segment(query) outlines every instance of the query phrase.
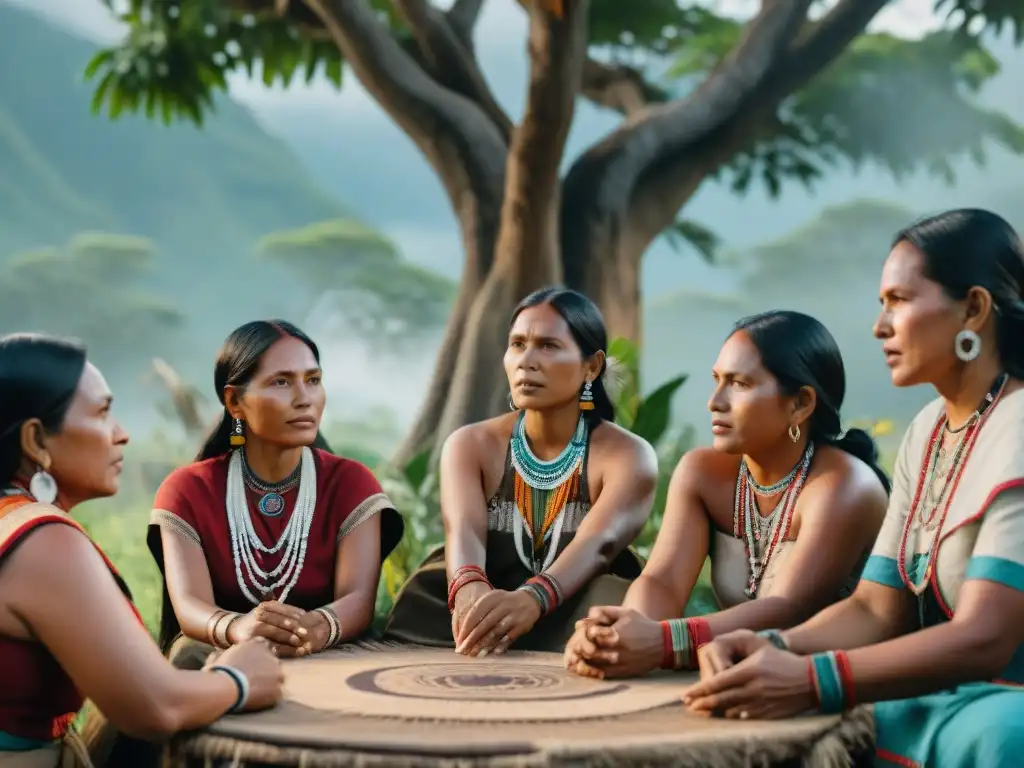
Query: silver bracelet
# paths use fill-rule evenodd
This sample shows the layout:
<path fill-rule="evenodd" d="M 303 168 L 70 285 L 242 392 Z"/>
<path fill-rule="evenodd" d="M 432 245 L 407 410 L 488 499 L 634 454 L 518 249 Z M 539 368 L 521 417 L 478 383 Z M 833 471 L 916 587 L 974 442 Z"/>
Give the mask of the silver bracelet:
<path fill-rule="evenodd" d="M 327 641 L 321 650 L 328 650 L 338 645 L 342 638 L 342 630 L 339 619 L 336 614 L 332 609 L 326 607 L 322 607 L 314 610 L 318 613 L 322 615 L 327 622 L 329 627 L 329 635 Z"/>

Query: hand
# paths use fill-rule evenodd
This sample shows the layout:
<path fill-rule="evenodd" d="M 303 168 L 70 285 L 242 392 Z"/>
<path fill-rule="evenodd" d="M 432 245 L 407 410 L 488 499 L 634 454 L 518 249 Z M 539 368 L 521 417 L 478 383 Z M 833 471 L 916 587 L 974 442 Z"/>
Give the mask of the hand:
<path fill-rule="evenodd" d="M 744 629 L 735 631 L 722 635 L 700 649 L 698 657 L 702 680 L 707 679 L 731 667 L 760 650 L 767 647 L 773 647 L 769 641 L 752 631 Z"/>
<path fill-rule="evenodd" d="M 575 631 L 568 642 L 564 654 L 564 663 L 567 670 L 576 674 L 600 679 L 604 677 L 603 665 L 614 663 L 618 660 L 618 653 L 601 647 L 606 644 L 610 647 L 614 644 L 615 636 L 610 627 L 599 624 L 591 618 L 585 618 L 576 622 Z"/>
<path fill-rule="evenodd" d="M 492 590 L 478 599 L 466 616 L 462 625 L 463 637 L 456 647 L 456 652 L 472 656 L 484 656 L 491 652 L 503 654 L 512 642 L 530 630 L 541 616 L 541 608 L 537 601 L 525 590 L 504 591 Z"/>
<path fill-rule="evenodd" d="M 660 667 L 664 656 L 664 636 L 660 623 L 644 616 L 635 610 L 611 606 L 592 608 L 583 628 L 584 637 L 579 646 L 580 656 L 573 670 L 580 674 L 603 677 L 633 677 L 645 674 Z"/>
<path fill-rule="evenodd" d="M 284 672 L 281 662 L 273 652 L 270 643 L 266 638 L 259 637 L 238 643 L 209 659 L 206 664 L 207 669 L 215 663 L 236 668 L 245 675 L 249 683 L 249 693 L 243 711 L 251 711 L 273 707 L 282 697 L 282 685 L 284 681 Z"/>
<path fill-rule="evenodd" d="M 484 595 L 492 591 L 492 587 L 488 583 L 481 581 L 475 581 L 465 585 L 457 592 L 454 603 L 454 609 L 452 613 L 452 634 L 457 646 L 462 638 L 461 632 L 465 623 L 465 619 L 476 602 Z"/>
<path fill-rule="evenodd" d="M 328 619 L 323 616 L 322 612 L 313 610 L 306 613 L 299 619 L 299 627 L 306 630 L 305 640 L 302 646 L 296 651 L 296 655 L 306 655 L 323 651 L 327 643 L 330 639 L 331 627 Z"/>
<path fill-rule="evenodd" d="M 702 680 L 686 692 L 683 701 L 690 711 L 697 713 L 723 715 L 727 718 L 748 719 L 777 719 L 795 716 L 814 708 L 814 693 L 808 670 L 808 658 L 779 650 L 768 642 L 746 658 L 717 673 L 704 674 L 703 653 L 702 658 Z"/>
<path fill-rule="evenodd" d="M 267 601 L 259 605 L 241 618 L 234 621 L 229 628 L 229 639 L 234 645 L 256 637 L 262 637 L 270 641 L 275 652 L 280 656 L 285 657 L 306 655 L 303 647 L 306 643 L 308 629 L 299 623 L 306 611 L 275 601 Z"/>

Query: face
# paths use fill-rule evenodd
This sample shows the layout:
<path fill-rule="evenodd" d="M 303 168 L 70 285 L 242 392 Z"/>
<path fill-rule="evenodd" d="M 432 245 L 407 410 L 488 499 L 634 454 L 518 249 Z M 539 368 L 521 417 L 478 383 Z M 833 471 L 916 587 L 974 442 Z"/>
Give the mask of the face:
<path fill-rule="evenodd" d="M 510 330 L 508 345 L 504 358 L 504 364 L 514 405 L 519 409 L 544 410 L 577 402 L 585 380 L 594 380 L 605 356 L 600 351 L 591 359 L 585 360 L 564 318 L 550 305 L 543 304 L 521 311 Z"/>
<path fill-rule="evenodd" d="M 321 379 L 321 370 L 310 348 L 298 338 L 286 337 L 277 341 L 264 353 L 254 377 L 242 391 L 228 386 L 224 399 L 233 418 L 240 418 L 245 422 L 248 434 L 270 443 L 287 447 L 309 446 L 315 441 L 326 399 Z"/>
<path fill-rule="evenodd" d="M 792 424 L 798 424 L 805 418 L 794 399 L 781 394 L 777 380 L 763 367 L 759 351 L 744 331 L 738 331 L 729 337 L 721 349 L 712 372 L 715 388 L 708 404 L 712 417 L 713 446 L 716 450 L 734 454 L 753 453 L 776 444 L 783 439 Z"/>
<path fill-rule="evenodd" d="M 26 461 L 25 474 L 28 478 L 40 467 L 48 471 L 56 481 L 60 500 L 66 509 L 88 500 L 112 496 L 118 492 L 123 463 L 124 448 L 129 440 L 128 433 L 111 414 L 112 394 L 103 376 L 94 365 L 87 363 L 61 429 L 56 434 L 46 434 L 37 420 L 31 420 L 22 428 L 22 443 Z"/>
<path fill-rule="evenodd" d="M 964 326 L 959 304 L 950 299 L 939 284 L 925 277 L 925 258 L 916 247 L 905 241 L 894 246 L 884 265 L 880 289 L 881 311 L 874 327 L 874 335 L 883 342 L 883 350 L 893 384 L 902 387 L 939 381 L 946 377 L 957 365 L 954 346 L 956 335 Z"/>

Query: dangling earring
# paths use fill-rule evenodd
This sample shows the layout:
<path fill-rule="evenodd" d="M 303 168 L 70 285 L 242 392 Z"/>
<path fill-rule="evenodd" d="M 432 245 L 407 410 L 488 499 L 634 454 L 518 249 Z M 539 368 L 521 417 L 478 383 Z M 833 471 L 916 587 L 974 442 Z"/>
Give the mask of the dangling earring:
<path fill-rule="evenodd" d="M 37 502 L 45 504 L 53 504 L 57 498 L 58 492 L 57 484 L 53 476 L 40 467 L 32 476 L 29 483 L 29 493 Z"/>
<path fill-rule="evenodd" d="M 589 379 L 586 380 L 580 397 L 579 406 L 580 410 L 587 411 L 594 409 L 593 395 L 591 391 L 592 383 Z"/>
<path fill-rule="evenodd" d="M 957 334 L 955 341 L 955 352 L 957 356 L 961 361 L 968 362 L 975 360 L 980 354 L 981 350 L 981 339 L 977 333 L 968 329 L 964 329 Z"/>
<path fill-rule="evenodd" d="M 232 433 L 230 437 L 230 444 L 235 447 L 239 447 L 244 445 L 246 441 L 243 423 L 240 418 L 235 418 Z"/>
<path fill-rule="evenodd" d="M 509 397 L 509 407 L 510 411 L 514 411 L 513 412 L 517 410 L 512 394 L 510 392 Z"/>
<path fill-rule="evenodd" d="M 788 434 L 792 442 L 796 443 L 800 439 L 801 431 L 799 425 L 791 425 L 788 430 Z"/>

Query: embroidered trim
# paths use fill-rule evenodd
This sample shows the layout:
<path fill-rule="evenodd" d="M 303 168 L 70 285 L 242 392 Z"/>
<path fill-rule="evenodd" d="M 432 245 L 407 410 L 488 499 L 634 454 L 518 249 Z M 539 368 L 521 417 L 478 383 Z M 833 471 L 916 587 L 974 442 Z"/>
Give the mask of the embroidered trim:
<path fill-rule="evenodd" d="M 162 532 L 166 531 L 185 539 L 199 546 L 202 545 L 201 537 L 193 527 L 169 510 L 153 509 L 151 513 L 150 524 L 158 526 Z"/>
<path fill-rule="evenodd" d="M 340 541 L 359 526 L 381 511 L 388 509 L 396 509 L 390 498 L 382 492 L 369 496 L 354 509 L 341 524 L 336 541 Z"/>

